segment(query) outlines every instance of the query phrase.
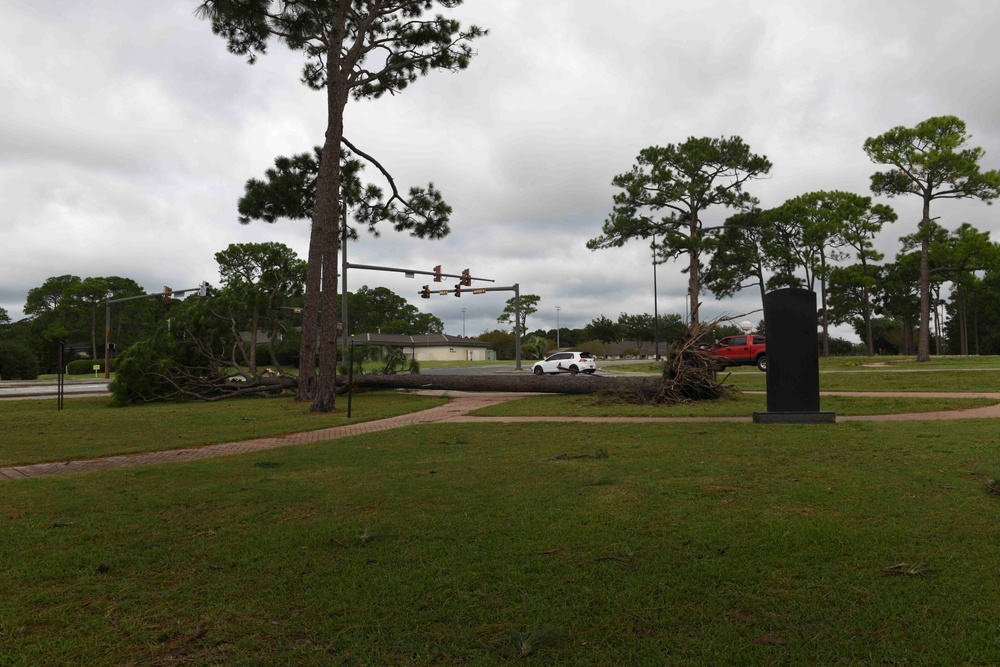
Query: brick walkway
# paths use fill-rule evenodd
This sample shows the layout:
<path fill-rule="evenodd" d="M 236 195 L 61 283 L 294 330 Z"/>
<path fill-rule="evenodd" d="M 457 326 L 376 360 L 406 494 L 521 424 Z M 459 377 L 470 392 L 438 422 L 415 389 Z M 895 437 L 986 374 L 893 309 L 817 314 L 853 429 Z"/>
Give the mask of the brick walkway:
<path fill-rule="evenodd" d="M 473 417 L 467 413 L 525 395 L 496 393 L 482 394 L 448 392 L 453 399 L 447 404 L 419 412 L 379 420 L 279 436 L 196 447 L 139 454 L 114 456 L 96 459 L 4 467 L 0 467 L 0 480 L 89 472 L 154 464 L 198 460 L 331 440 L 415 425 L 438 423 L 513 423 L 544 422 L 639 423 L 752 422 L 752 417 L 544 417 Z M 904 414 L 837 417 L 837 421 L 879 421 L 936 420 L 982 418 L 1000 419 L 1000 403 L 975 409 Z M 988 398 L 1000 401 L 1000 393 L 906 393 L 822 392 L 826 395 L 883 397 L 972 398 Z"/>
<path fill-rule="evenodd" d="M 514 396 L 490 394 L 482 396 L 463 396 L 443 405 L 426 410 L 390 418 L 286 435 L 188 448 L 138 454 L 114 456 L 96 459 L 4 467 L 0 469 L 0 479 L 11 479 L 88 472 L 153 464 L 188 461 L 247 453 L 295 445 L 318 442 L 393 429 L 407 426 L 451 421 L 459 415 L 507 400 Z"/>

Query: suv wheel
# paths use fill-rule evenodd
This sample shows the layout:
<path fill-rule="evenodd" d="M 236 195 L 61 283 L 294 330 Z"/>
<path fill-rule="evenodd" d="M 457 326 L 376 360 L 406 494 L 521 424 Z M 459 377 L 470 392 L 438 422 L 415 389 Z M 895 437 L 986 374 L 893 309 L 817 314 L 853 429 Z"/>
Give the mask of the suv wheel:
<path fill-rule="evenodd" d="M 767 355 L 762 355 L 757 358 L 756 366 L 759 370 L 763 372 L 767 371 Z"/>

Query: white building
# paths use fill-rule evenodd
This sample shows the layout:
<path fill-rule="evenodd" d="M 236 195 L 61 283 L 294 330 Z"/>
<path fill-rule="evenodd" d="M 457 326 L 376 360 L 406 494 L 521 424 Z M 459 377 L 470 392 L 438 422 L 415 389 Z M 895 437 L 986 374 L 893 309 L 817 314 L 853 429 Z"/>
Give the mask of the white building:
<path fill-rule="evenodd" d="M 409 335 L 373 334 L 356 334 L 352 336 L 355 345 L 367 344 L 388 347 L 394 347 L 402 349 L 407 359 L 414 359 L 419 362 L 426 361 L 476 361 L 495 360 L 495 353 L 489 349 L 489 343 L 469 338 L 442 334 Z"/>

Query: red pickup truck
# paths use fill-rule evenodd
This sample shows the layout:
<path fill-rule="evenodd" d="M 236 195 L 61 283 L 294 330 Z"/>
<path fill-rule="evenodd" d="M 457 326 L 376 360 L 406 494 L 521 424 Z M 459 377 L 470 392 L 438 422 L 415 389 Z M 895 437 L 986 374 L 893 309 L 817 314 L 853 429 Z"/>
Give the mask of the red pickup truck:
<path fill-rule="evenodd" d="M 767 371 L 766 345 L 764 336 L 756 335 L 738 335 L 723 338 L 717 341 L 712 353 L 719 357 L 723 366 L 756 365 L 760 371 Z"/>

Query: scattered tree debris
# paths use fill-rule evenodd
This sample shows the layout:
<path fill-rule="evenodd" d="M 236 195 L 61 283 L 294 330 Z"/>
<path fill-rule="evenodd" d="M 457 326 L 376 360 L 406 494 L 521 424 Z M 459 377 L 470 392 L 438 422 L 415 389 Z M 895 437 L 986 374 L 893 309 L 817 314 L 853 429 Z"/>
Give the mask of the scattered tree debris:
<path fill-rule="evenodd" d="M 706 336 L 721 320 L 721 318 L 708 323 L 685 328 L 678 339 L 671 347 L 664 368 L 662 381 L 659 390 L 654 398 L 655 403 L 677 404 L 736 397 L 738 390 L 732 385 L 726 385 L 719 381 L 718 373 L 722 368 L 718 358 L 709 350 L 702 348 L 701 342 Z"/>
<path fill-rule="evenodd" d="M 912 564 L 902 562 L 882 569 L 883 574 L 890 576 L 898 576 L 902 575 L 909 576 L 918 576 L 927 573 L 931 568 L 926 562 L 919 562 Z"/>
<path fill-rule="evenodd" d="M 510 632 L 506 638 L 506 652 L 513 657 L 524 658 L 537 652 L 541 649 L 556 644 L 559 638 L 554 632 L 542 627 L 537 627 L 525 632 Z"/>
<path fill-rule="evenodd" d="M 595 454 L 580 454 L 572 455 L 565 453 L 559 454 L 548 459 L 549 460 L 564 460 L 588 458 L 597 459 L 607 459 L 609 455 L 606 449 L 598 449 Z"/>
<path fill-rule="evenodd" d="M 643 404 L 687 404 L 700 401 L 734 398 L 740 392 L 735 386 L 724 384 L 728 374 L 720 382 L 718 375 L 723 368 L 718 357 L 702 342 L 709 339 L 710 333 L 721 321 L 733 319 L 729 316 L 723 316 L 713 321 L 684 328 L 679 338 L 672 344 L 665 362 L 661 381 L 654 385 L 642 382 L 629 386 L 610 389 L 599 394 L 604 400 Z"/>
<path fill-rule="evenodd" d="M 1000 495 L 1000 483 L 996 480 L 991 479 L 986 481 L 985 487 L 987 492 L 996 495 Z"/>
<path fill-rule="evenodd" d="M 768 645 L 774 645 L 779 646 L 784 645 L 787 643 L 785 639 L 779 637 L 765 636 L 753 638 L 752 642 L 757 644 Z"/>

